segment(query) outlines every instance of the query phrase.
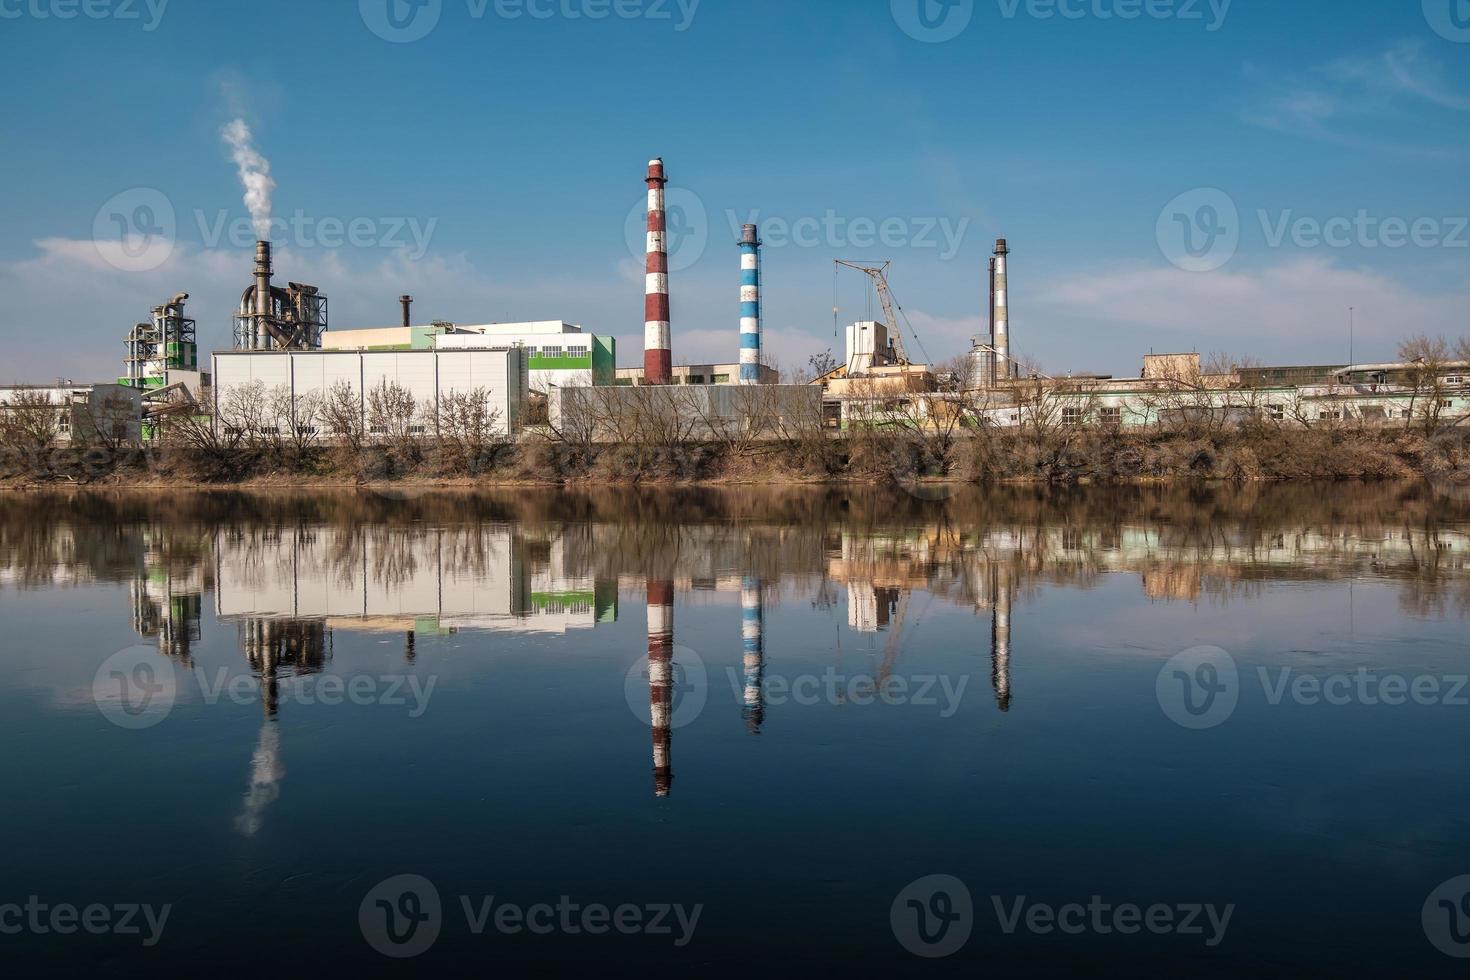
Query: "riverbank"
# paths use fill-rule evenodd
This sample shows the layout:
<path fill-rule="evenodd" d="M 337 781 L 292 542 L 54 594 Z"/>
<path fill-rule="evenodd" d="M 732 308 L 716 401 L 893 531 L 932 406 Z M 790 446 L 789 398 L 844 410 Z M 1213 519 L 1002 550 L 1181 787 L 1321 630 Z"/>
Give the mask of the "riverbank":
<path fill-rule="evenodd" d="M 1133 431 L 1077 428 L 1042 432 L 989 431 L 940 434 L 902 430 L 871 430 L 834 438 L 741 444 L 735 441 L 658 444 L 579 445 L 542 438 L 465 449 L 418 442 L 357 447 L 264 443 L 225 446 L 169 445 L 146 448 L 7 450 L 0 454 L 0 486 L 11 488 L 64 485 L 173 488 L 452 489 L 662 484 L 726 486 L 759 485 L 1147 484 L 1189 481 L 1262 482 L 1426 479 L 1470 486 L 1470 431 L 1451 430 L 1432 435 L 1417 431 L 1330 426 L 1306 429 L 1264 426 L 1188 432 Z"/>

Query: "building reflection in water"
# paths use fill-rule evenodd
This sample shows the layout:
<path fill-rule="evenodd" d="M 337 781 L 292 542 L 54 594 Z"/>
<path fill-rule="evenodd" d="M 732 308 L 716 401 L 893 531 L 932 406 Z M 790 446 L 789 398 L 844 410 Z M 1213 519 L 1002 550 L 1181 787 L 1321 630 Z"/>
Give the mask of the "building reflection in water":
<path fill-rule="evenodd" d="M 760 734 L 765 715 L 764 684 L 764 627 L 763 582 L 760 578 L 748 576 L 741 581 L 743 666 L 744 673 L 743 716 L 750 734 Z"/>
<path fill-rule="evenodd" d="M 1254 594 L 1270 581 L 1340 581 L 1364 575 L 1398 583 L 1405 608 L 1432 614 L 1470 607 L 1470 538 L 1463 525 L 1377 503 L 1352 521 L 1301 503 L 1288 515 L 1268 497 L 1204 521 L 1193 502 L 1169 510 L 1148 499 L 1100 522 L 1086 514 L 1031 512 L 1027 498 L 968 520 L 890 521 L 883 515 L 834 512 L 813 524 L 741 525 L 713 518 L 677 524 L 679 548 L 658 552 L 667 530 L 615 519 L 525 524 L 514 519 L 401 523 L 303 522 L 255 518 L 191 523 L 152 518 L 148 522 L 83 525 L 14 520 L 9 548 L 0 552 L 0 585 L 28 587 L 103 580 L 128 582 L 132 627 L 175 661 L 190 666 L 200 643 L 203 596 L 212 589 L 218 621 L 236 625 L 245 661 L 260 680 L 263 719 L 252 758 L 239 831 L 256 834 L 285 777 L 278 720 L 286 679 L 327 669 L 336 633 L 401 637 L 403 660 L 415 666 L 433 636 L 478 630 L 561 635 L 617 621 L 618 577 L 647 592 L 649 689 L 655 793 L 668 797 L 672 784 L 671 741 L 679 665 L 674 661 L 673 602 L 676 589 L 740 594 L 743 677 L 740 713 L 749 733 L 761 733 L 765 723 L 765 606 L 795 594 L 836 596 L 835 585 L 846 588 L 848 629 L 863 634 L 888 634 L 877 679 L 887 679 L 901 650 L 908 602 L 926 597 L 990 620 L 991 678 L 998 710 L 1012 711 L 1013 626 L 1018 602 L 1037 587 L 1092 589 L 1107 575 L 1133 575 L 1148 600 L 1171 602 Z"/>

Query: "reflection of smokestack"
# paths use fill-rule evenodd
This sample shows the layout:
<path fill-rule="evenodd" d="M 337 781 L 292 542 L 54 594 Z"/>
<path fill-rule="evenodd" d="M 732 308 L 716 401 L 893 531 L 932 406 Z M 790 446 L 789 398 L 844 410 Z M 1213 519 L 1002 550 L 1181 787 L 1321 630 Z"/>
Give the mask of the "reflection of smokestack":
<path fill-rule="evenodd" d="M 648 223 L 646 269 L 645 334 L 645 383 L 653 385 L 668 385 L 672 379 L 670 310 L 665 193 L 666 179 L 662 159 L 650 160 L 647 178 L 648 192 Z"/>
<path fill-rule="evenodd" d="M 663 798 L 670 794 L 672 779 L 671 753 L 673 697 L 673 608 L 674 586 L 671 581 L 651 581 L 647 582 L 649 668 L 655 786 L 656 795 Z"/>
<path fill-rule="evenodd" d="M 402 295 L 399 299 L 402 309 L 402 327 L 407 328 L 412 326 L 411 313 L 411 309 L 413 301 L 413 297 L 408 295 Z"/>
<path fill-rule="evenodd" d="M 271 292 L 272 266 L 272 247 L 269 241 L 261 240 L 256 243 L 255 280 L 255 308 L 253 312 L 259 317 L 270 317 L 273 313 Z"/>
<path fill-rule="evenodd" d="M 752 734 L 759 734 L 764 717 L 763 675 L 764 671 L 762 582 L 759 578 L 748 577 L 742 580 L 742 634 L 744 657 L 744 702 L 743 715 Z"/>
<path fill-rule="evenodd" d="M 1008 301 L 1007 292 L 1008 282 L 1007 265 L 1008 247 L 1005 239 L 997 239 L 992 270 L 992 329 L 993 343 L 996 353 L 996 380 L 1007 380 L 1013 375 L 1011 359 L 1008 324 Z"/>
<path fill-rule="evenodd" d="M 739 383 L 743 385 L 759 384 L 760 379 L 760 362 L 762 341 L 760 299 L 760 243 L 756 224 L 747 224 L 742 227 L 741 248 L 741 319 L 740 330 Z"/>
<path fill-rule="evenodd" d="M 992 680 L 998 705 L 1003 712 L 1009 711 L 1011 704 L 1010 669 L 1011 641 L 1011 599 L 1010 576 L 1008 568 L 996 567 L 992 572 Z"/>

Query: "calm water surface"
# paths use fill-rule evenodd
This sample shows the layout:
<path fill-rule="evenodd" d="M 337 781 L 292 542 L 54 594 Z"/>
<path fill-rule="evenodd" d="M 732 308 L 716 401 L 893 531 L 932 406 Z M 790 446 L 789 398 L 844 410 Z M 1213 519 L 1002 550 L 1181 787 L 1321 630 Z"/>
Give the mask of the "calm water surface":
<path fill-rule="evenodd" d="M 7 772 L 0 874 L 0 955 L 28 971 L 174 971 L 384 974 L 419 969 L 759 976 L 830 967 L 866 975 L 1014 970 L 1083 975 L 1120 958 L 1138 973 L 1463 976 L 1470 952 L 1470 872 L 1470 642 L 1470 504 L 1420 487 L 1294 487 L 1237 491 L 966 492 L 944 499 L 864 492 L 510 493 L 488 496 L 11 495 L 0 500 L 0 722 Z"/>

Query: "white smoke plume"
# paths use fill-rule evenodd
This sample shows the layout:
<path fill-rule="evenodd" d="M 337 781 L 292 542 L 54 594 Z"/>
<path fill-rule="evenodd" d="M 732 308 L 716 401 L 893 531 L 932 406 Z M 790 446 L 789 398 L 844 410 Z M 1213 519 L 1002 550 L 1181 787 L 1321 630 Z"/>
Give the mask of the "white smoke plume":
<path fill-rule="evenodd" d="M 270 175 L 270 162 L 254 148 L 251 130 L 242 119 L 236 119 L 224 128 L 222 136 L 231 149 L 233 160 L 237 166 L 240 179 L 245 191 L 244 202 L 250 213 L 257 239 L 269 239 L 273 209 L 272 196 L 277 185 Z"/>

